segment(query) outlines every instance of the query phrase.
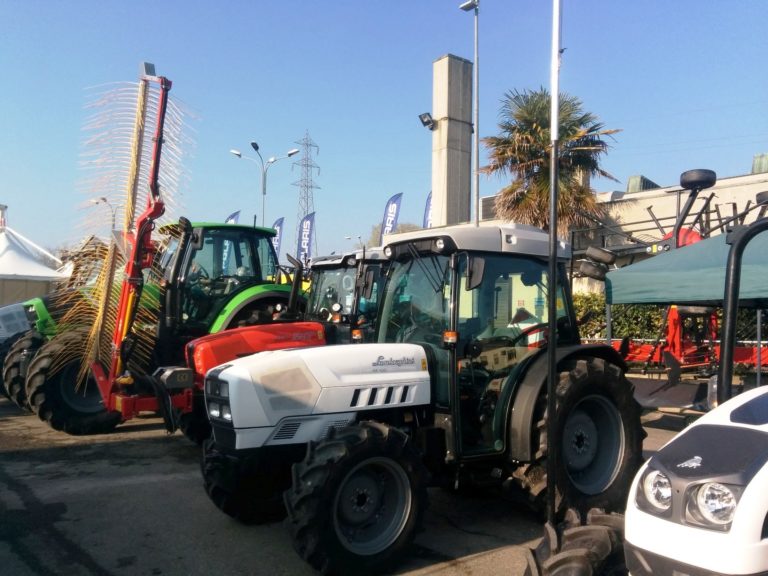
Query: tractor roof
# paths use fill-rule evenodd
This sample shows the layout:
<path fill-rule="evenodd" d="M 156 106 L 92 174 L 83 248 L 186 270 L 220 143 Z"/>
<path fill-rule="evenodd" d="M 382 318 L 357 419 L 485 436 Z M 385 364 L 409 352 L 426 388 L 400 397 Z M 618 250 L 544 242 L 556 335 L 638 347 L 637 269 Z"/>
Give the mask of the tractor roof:
<path fill-rule="evenodd" d="M 511 223 L 499 225 L 485 225 L 477 226 L 468 224 L 431 228 L 400 234 L 387 235 L 384 245 L 398 252 L 397 247 L 409 242 L 419 242 L 418 250 L 434 250 L 429 244 L 439 239 L 443 239 L 446 245 L 445 249 L 435 251 L 448 253 L 459 250 L 465 250 L 498 253 L 515 253 L 545 258 L 549 256 L 549 234 L 533 226 Z M 562 241 L 558 241 L 558 256 L 563 259 L 569 258 L 571 251 L 570 245 Z"/>
<path fill-rule="evenodd" d="M 378 247 L 373 248 L 359 249 L 339 254 L 335 254 L 313 258 L 310 264 L 310 268 L 325 267 L 337 267 L 345 263 L 349 266 L 354 265 L 346 262 L 350 259 L 360 260 L 365 255 L 365 262 L 385 261 L 386 259 L 383 254 L 383 249 Z"/>

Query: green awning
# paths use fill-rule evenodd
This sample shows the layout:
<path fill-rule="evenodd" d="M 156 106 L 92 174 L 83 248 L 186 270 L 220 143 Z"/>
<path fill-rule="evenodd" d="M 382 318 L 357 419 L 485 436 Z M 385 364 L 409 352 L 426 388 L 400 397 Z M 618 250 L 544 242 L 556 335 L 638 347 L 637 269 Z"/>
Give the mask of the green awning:
<path fill-rule="evenodd" d="M 613 304 L 668 304 L 720 306 L 724 298 L 726 266 L 730 247 L 725 241 L 727 235 L 721 234 L 682 248 L 663 253 L 610 272 L 606 276 L 606 302 Z M 750 241 L 743 254 L 739 306 L 768 308 L 768 232 L 763 232 Z"/>

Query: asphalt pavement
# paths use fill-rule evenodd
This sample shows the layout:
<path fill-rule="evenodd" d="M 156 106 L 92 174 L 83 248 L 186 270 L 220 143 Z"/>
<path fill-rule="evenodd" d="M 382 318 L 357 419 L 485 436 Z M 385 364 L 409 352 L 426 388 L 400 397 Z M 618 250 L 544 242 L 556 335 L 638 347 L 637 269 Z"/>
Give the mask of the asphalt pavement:
<path fill-rule="evenodd" d="M 228 576 L 307 575 L 316 574 L 294 552 L 286 529 L 281 522 L 258 526 L 244 526 L 222 514 L 204 494 L 199 467 L 200 448 L 179 434 L 168 436 L 160 419 L 152 415 L 129 421 L 110 435 L 75 437 L 54 431 L 4 398 L 0 400 L 0 574 L 11 576 L 191 576 L 217 574 Z M 413 554 L 404 559 L 396 574 L 415 576 L 440 575 L 522 574 L 525 568 L 524 549 L 535 546 L 542 534 L 541 521 L 528 511 L 490 495 L 457 495 L 433 488 L 423 531 L 417 536 Z M 682 419 L 650 411 L 644 418 L 648 435 L 643 449 L 647 456 L 682 428 Z"/>

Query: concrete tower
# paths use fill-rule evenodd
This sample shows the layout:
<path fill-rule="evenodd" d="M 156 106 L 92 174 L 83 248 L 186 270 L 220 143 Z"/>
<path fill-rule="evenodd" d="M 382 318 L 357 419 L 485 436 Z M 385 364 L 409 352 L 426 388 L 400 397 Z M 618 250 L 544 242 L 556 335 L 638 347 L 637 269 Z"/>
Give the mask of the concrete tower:
<path fill-rule="evenodd" d="M 435 121 L 432 140 L 432 226 L 441 226 L 470 221 L 471 199 L 472 103 L 472 62 L 450 54 L 437 59 L 433 64 L 433 92 L 432 115 Z"/>

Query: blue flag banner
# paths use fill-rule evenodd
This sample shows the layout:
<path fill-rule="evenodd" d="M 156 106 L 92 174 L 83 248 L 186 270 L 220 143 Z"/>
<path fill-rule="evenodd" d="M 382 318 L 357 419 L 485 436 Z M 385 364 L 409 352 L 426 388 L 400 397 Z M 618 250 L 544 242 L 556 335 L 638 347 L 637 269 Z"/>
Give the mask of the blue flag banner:
<path fill-rule="evenodd" d="M 299 227 L 297 243 L 297 258 L 304 264 L 308 263 L 312 256 L 312 242 L 314 230 L 314 223 L 315 213 L 313 212 L 308 214 L 302 219 Z"/>
<path fill-rule="evenodd" d="M 280 217 L 273 223 L 272 228 L 276 230 L 276 235 L 273 237 L 272 242 L 278 259 L 279 261 L 280 254 L 282 235 L 282 230 L 284 221 L 284 217 Z"/>
<path fill-rule="evenodd" d="M 225 221 L 225 224 L 237 224 L 239 219 L 240 214 L 240 210 L 237 210 L 228 216 Z"/>
<path fill-rule="evenodd" d="M 432 228 L 432 192 L 430 191 L 427 197 L 423 218 L 423 223 L 422 228 Z"/>
<path fill-rule="evenodd" d="M 386 205 L 382 222 L 379 243 L 380 246 L 383 242 L 383 238 L 385 234 L 393 233 L 396 229 L 400 210 L 400 206 L 403 193 L 399 193 L 392 196 L 388 201 Z"/>

